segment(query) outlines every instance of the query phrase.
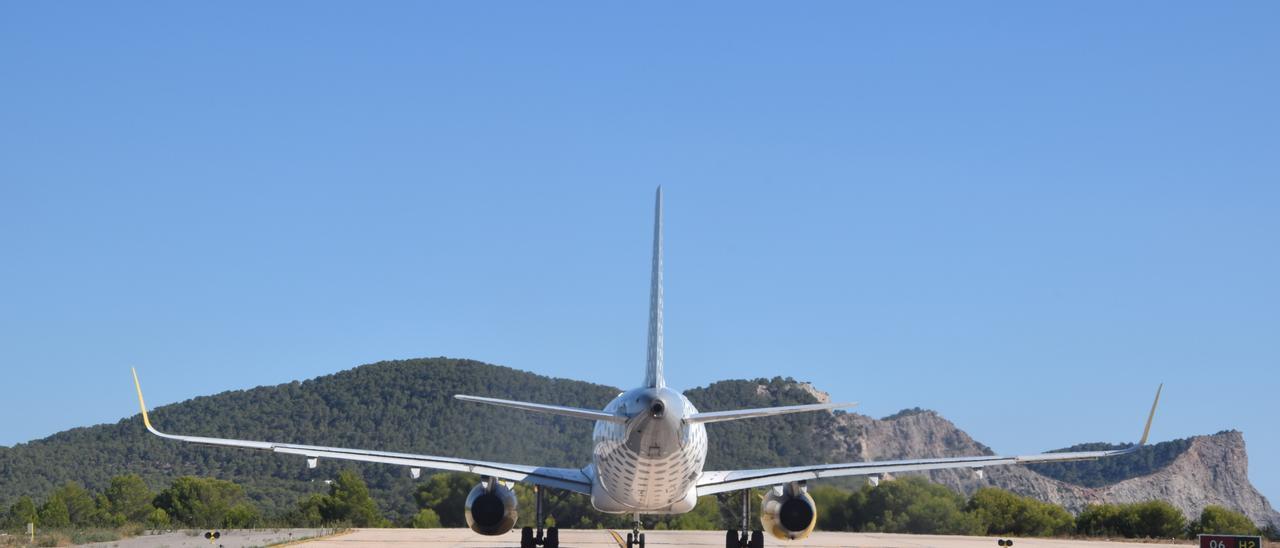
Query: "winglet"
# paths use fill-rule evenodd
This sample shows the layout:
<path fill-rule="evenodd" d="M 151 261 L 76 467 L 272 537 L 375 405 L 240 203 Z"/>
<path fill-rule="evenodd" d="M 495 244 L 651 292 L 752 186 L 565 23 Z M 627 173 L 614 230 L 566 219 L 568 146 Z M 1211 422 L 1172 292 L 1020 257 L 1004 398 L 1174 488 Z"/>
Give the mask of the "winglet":
<path fill-rule="evenodd" d="M 1147 442 L 1151 426 L 1163 386 L 1162 382 L 1158 388 L 1148 418 L 1141 439 L 1138 444 L 1140 446 L 1145 445 Z"/>
<path fill-rule="evenodd" d="M 137 392 L 140 407 L 145 427 L 150 431 L 154 433 L 159 434 L 150 422 L 137 375 L 136 368 L 131 368 Z"/>

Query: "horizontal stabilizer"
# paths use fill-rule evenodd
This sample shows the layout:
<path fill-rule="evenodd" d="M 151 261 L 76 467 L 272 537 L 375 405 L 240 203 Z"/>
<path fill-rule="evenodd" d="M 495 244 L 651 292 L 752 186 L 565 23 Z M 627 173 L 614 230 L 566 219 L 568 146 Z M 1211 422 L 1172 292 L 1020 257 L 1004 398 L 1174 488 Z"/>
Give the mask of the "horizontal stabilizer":
<path fill-rule="evenodd" d="M 622 423 L 626 422 L 627 417 L 601 411 L 578 408 L 516 401 L 493 398 L 464 395 L 455 395 L 456 399 L 467 401 L 507 407 L 529 411 L 594 420 Z"/>
<path fill-rule="evenodd" d="M 737 410 L 696 413 L 685 418 L 685 422 L 690 424 L 719 422 L 761 417 L 773 416 L 794 413 L 849 408 L 856 406 L 857 402 L 848 402 L 844 403 L 825 403 Z"/>

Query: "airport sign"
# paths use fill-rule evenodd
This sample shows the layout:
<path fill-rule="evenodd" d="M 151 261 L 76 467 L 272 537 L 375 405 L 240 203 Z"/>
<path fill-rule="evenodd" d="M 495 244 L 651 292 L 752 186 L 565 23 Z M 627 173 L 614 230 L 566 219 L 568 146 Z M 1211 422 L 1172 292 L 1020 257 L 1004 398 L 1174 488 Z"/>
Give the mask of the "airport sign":
<path fill-rule="evenodd" d="M 1263 548 L 1261 537 L 1257 536 L 1223 535 L 1210 535 L 1202 534 L 1198 536 L 1200 548 Z"/>

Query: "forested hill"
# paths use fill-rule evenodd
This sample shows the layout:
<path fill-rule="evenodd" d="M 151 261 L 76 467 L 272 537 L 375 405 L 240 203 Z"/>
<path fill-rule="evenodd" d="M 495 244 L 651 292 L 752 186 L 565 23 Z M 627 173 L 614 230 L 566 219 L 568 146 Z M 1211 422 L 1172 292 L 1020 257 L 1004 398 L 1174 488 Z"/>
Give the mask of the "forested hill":
<path fill-rule="evenodd" d="M 514 411 L 458 401 L 451 396 L 462 393 L 598 408 L 618 393 L 617 389 L 588 383 L 547 377 L 473 361 L 438 358 L 377 363 L 305 381 L 223 393 L 156 408 L 150 413 L 155 426 L 165 432 L 386 450 L 564 466 L 582 466 L 590 454 L 590 422 Z M 345 466 L 359 467 L 385 509 L 411 511 L 413 484 L 406 469 L 392 466 L 325 462 L 316 470 L 306 470 L 304 459 L 260 452 L 196 446 L 158 438 L 145 432 L 139 414 L 118 423 L 75 429 L 0 451 L 0 505 L 23 494 L 42 495 L 71 478 L 94 490 L 103 489 L 111 476 L 135 471 L 157 489 L 179 475 L 204 475 L 237 481 L 268 512 L 293 508 L 301 494 L 321 491 L 325 480 Z"/>
<path fill-rule="evenodd" d="M 150 413 L 156 428 L 174 433 L 385 450 L 554 466 L 583 466 L 589 462 L 591 422 L 457 401 L 452 395 L 469 394 L 599 409 L 620 392 L 617 388 L 544 376 L 468 360 L 430 358 L 376 363 L 305 381 L 223 393 L 156 408 Z M 325 490 L 323 482 L 349 466 L 362 472 L 381 508 L 395 520 L 414 514 L 414 484 L 405 468 L 321 460 L 319 469 L 308 470 L 302 457 L 189 445 L 148 435 L 138 414 L 117 423 L 70 430 L 39 440 L 0 450 L 0 505 L 7 505 L 22 494 L 40 498 L 67 480 L 76 480 L 95 492 L 104 489 L 112 476 L 134 472 L 158 490 L 180 475 L 210 476 L 239 482 L 267 514 L 292 510 L 301 496 Z M 709 469 L 764 467 L 866 459 L 901 458 L 990 452 L 931 411 L 915 411 L 877 420 L 854 414 L 811 413 L 709 425 Z M 686 393 L 702 411 L 810 403 L 824 396 L 807 385 L 777 378 L 718 382 Z M 1132 456 L 1079 464 L 1070 469 L 1045 471 L 1058 479 L 1082 483 L 1113 482 L 1150 473 L 1186 447 L 1160 444 Z"/>
<path fill-rule="evenodd" d="M 222 393 L 155 408 L 150 413 L 156 428 L 172 433 L 386 450 L 555 466 L 582 466 L 589 463 L 591 422 L 458 401 L 452 395 L 470 394 L 599 409 L 620 392 L 617 388 L 544 376 L 469 360 L 430 358 L 376 363 L 305 381 Z M 237 482 L 268 513 L 293 509 L 301 495 L 324 490 L 323 482 L 344 467 L 360 468 L 382 508 L 395 517 L 414 513 L 413 482 L 402 467 L 321 460 L 318 470 L 307 470 L 303 458 L 244 450 L 196 446 L 159 438 L 146 433 L 139 414 L 116 423 L 69 430 L 44 439 L 0 449 L 0 505 L 7 505 L 23 494 L 39 498 L 68 480 L 76 480 L 92 490 L 104 489 L 112 476 L 135 471 L 157 489 L 180 475 L 212 476 Z M 814 426 L 831 415 L 809 414 L 800 417 L 760 419 L 751 428 L 731 427 L 713 438 L 712 467 L 800 464 L 822 454 Z M 776 378 L 772 392 L 756 393 L 760 382 L 730 381 L 691 391 L 689 396 L 704 410 L 814 402 L 812 395 Z"/>

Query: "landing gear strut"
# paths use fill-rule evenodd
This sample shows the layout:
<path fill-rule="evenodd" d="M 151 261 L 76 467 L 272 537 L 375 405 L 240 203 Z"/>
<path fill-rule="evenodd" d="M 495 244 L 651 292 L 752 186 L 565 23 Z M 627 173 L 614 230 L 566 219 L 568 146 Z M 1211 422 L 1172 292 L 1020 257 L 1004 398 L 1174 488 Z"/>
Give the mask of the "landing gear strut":
<path fill-rule="evenodd" d="M 558 548 L 558 528 L 554 527 L 547 528 L 544 535 L 543 500 L 542 488 L 534 485 L 535 497 L 535 515 L 536 535 L 533 527 L 524 527 L 521 531 L 521 548 L 536 548 L 540 545 L 544 548 Z"/>
<path fill-rule="evenodd" d="M 728 530 L 726 534 L 726 548 L 763 548 L 764 544 L 763 531 L 750 529 L 751 506 L 749 489 L 741 490 L 742 511 L 741 530 Z"/>
<path fill-rule="evenodd" d="M 634 514 L 633 527 L 632 532 L 627 534 L 627 548 L 644 548 L 645 544 L 645 535 L 641 532 L 642 524 L 639 514 Z"/>

